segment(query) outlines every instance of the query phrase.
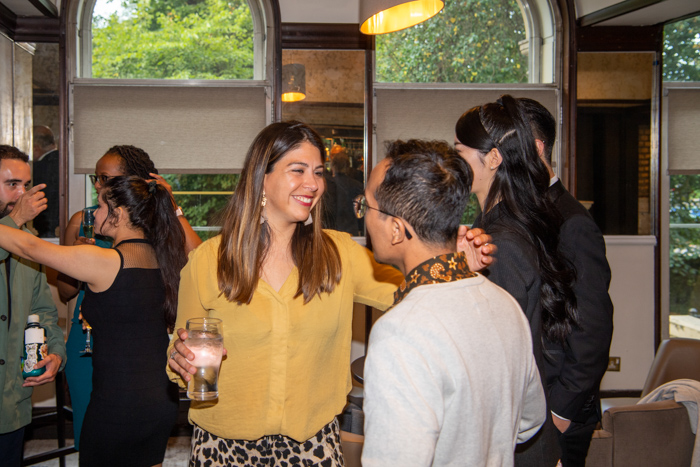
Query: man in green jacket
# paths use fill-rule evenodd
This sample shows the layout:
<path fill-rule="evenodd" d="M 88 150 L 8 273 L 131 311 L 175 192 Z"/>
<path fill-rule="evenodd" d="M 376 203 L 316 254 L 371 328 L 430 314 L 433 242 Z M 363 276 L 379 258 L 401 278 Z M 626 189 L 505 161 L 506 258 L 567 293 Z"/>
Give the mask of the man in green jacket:
<path fill-rule="evenodd" d="M 19 466 L 22 461 L 24 428 L 31 423 L 32 413 L 31 398 L 33 387 L 54 381 L 57 372 L 62 370 L 66 359 L 64 334 L 58 324 L 58 315 L 41 265 L 8 254 L 5 250 L 0 249 L 0 387 L 2 391 L 0 398 L 0 446 L 1 464 L 9 466 Z M 12 146 L 0 145 L 0 224 L 23 229 L 24 224 L 46 209 L 46 199 L 41 190 L 46 185 L 39 185 L 29 190 L 31 173 L 27 155 Z M 40 376 L 23 379 L 20 362 L 23 348 L 24 330 L 29 314 L 37 314 L 46 334 L 49 355 L 37 367 L 46 366 L 46 372 Z"/>

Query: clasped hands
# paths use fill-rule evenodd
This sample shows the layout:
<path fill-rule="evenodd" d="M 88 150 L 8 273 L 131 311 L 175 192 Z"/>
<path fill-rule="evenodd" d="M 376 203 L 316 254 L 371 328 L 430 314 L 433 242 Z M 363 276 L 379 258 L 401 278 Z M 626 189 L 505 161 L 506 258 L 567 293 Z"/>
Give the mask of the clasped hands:
<path fill-rule="evenodd" d="M 457 251 L 464 252 L 470 271 L 479 271 L 491 265 L 496 260 L 493 256 L 497 251 L 497 246 L 491 243 L 492 237 L 479 228 L 475 228 L 471 229 L 463 225 L 459 227 L 457 239 Z"/>

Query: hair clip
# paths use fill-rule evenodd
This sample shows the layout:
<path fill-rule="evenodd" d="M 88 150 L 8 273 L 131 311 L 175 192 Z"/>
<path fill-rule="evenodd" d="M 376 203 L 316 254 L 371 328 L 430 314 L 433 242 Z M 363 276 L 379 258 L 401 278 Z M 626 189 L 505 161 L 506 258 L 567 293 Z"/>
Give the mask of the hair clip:
<path fill-rule="evenodd" d="M 148 182 L 148 187 L 149 193 L 153 194 L 156 190 L 157 182 L 155 181 L 152 181 Z"/>

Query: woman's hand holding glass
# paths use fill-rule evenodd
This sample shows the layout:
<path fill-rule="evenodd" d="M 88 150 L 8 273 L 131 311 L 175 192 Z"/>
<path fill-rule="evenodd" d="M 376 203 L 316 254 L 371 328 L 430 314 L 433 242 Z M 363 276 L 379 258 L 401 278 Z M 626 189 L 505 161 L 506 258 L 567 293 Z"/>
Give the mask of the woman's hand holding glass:
<path fill-rule="evenodd" d="M 178 337 L 174 343 L 173 349 L 170 354 L 169 365 L 172 370 L 180 375 L 185 382 L 189 382 L 198 369 L 191 363 L 195 357 L 194 353 L 184 344 L 188 336 L 187 329 L 181 328 L 176 331 Z M 227 354 L 227 351 L 224 347 L 223 352 L 224 358 Z"/>

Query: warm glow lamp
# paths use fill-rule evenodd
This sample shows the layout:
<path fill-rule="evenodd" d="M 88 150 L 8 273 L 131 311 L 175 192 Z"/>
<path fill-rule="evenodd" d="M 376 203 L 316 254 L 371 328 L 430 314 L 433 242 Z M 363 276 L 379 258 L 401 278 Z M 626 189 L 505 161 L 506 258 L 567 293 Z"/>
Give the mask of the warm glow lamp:
<path fill-rule="evenodd" d="M 284 102 L 296 102 L 305 99 L 305 68 L 303 64 L 288 64 L 283 66 L 282 73 L 282 93 L 281 100 Z"/>
<path fill-rule="evenodd" d="M 360 0 L 360 19 L 361 23 L 360 30 L 363 34 L 375 35 L 398 31 L 418 24 L 432 17 L 442 10 L 445 2 L 441 0 L 417 0 L 413 1 L 399 0 Z"/>

